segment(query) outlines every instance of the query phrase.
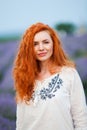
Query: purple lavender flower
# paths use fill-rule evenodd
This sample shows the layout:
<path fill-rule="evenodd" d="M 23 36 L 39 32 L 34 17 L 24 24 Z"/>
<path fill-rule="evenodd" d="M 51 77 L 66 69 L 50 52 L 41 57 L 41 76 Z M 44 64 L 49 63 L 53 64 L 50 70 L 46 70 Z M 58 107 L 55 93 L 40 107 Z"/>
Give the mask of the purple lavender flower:
<path fill-rule="evenodd" d="M 16 116 L 16 104 L 12 95 L 8 94 L 1 94 L 0 97 L 0 115 L 4 117 L 4 118 L 8 118 L 10 120 L 15 120 Z"/>
<path fill-rule="evenodd" d="M 82 79 L 83 80 L 87 80 L 87 65 L 86 67 L 87 63 L 87 57 L 82 57 L 75 60 L 75 61 L 77 68 L 78 71 Z"/>
<path fill-rule="evenodd" d="M 1 115 L 0 118 L 0 130 L 15 130 L 16 125 L 15 121 L 11 121 L 7 119 L 2 117 Z"/>

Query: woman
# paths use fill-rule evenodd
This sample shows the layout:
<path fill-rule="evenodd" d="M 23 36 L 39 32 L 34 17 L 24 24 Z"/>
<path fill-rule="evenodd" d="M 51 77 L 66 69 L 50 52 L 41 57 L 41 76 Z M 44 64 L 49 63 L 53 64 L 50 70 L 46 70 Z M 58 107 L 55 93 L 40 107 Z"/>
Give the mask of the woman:
<path fill-rule="evenodd" d="M 78 73 L 75 68 L 75 66 L 69 59 L 62 48 L 61 42 L 60 41 L 55 31 L 50 27 L 49 26 L 42 23 L 36 23 L 27 29 L 21 41 L 17 56 L 15 62 L 13 72 L 15 84 L 17 101 L 17 113 L 16 130 L 87 130 L 87 111 L 84 92 L 81 80 Z"/>

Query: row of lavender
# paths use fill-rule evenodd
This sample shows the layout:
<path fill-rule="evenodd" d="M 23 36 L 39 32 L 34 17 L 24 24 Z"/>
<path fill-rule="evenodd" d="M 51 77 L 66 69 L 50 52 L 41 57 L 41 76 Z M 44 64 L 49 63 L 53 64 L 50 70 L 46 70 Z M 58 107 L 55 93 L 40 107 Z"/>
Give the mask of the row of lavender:
<path fill-rule="evenodd" d="M 10 42 L 0 43 L 0 130 L 15 130 L 16 123 L 16 105 L 14 95 L 14 88 L 12 76 L 12 72 L 13 62 L 17 49 L 19 42 L 20 41 L 8 41 Z M 82 81 L 87 81 L 87 71 L 86 67 L 87 63 L 87 34 L 83 34 L 85 35 L 77 36 L 69 36 L 61 37 L 62 43 L 65 50 L 68 55 L 76 62 L 77 68 L 78 71 L 81 77 Z M 87 88 L 87 84 L 83 87 Z"/>
<path fill-rule="evenodd" d="M 12 75 L 12 69 L 14 56 L 15 56 L 18 45 L 18 41 L 10 41 L 8 42 L 0 43 L 0 60 L 1 58 L 0 63 L 0 130 L 15 130 L 16 124 L 16 106 L 14 94 L 14 89 Z"/>

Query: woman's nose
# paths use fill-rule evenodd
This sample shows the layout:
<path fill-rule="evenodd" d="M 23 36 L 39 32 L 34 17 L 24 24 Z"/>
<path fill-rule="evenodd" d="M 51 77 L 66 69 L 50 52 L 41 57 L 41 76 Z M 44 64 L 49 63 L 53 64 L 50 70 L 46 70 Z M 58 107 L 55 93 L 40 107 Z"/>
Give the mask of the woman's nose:
<path fill-rule="evenodd" d="M 42 43 L 40 44 L 39 45 L 39 50 L 44 50 L 44 47 Z"/>

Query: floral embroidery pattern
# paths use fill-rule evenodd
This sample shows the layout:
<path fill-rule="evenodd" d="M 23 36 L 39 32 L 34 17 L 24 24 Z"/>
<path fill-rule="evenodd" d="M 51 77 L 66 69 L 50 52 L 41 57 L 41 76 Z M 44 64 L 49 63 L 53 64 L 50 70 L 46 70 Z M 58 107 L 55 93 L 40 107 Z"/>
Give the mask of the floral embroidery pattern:
<path fill-rule="evenodd" d="M 55 96 L 55 92 L 60 88 L 60 85 L 61 87 L 63 82 L 62 79 L 59 78 L 59 73 L 58 75 L 54 77 L 48 85 L 48 88 L 44 88 L 40 90 L 40 96 L 42 100 L 46 100 L 47 98 L 51 98 Z"/>
<path fill-rule="evenodd" d="M 63 82 L 62 79 L 61 80 L 58 73 L 51 81 L 51 83 L 50 81 L 47 88 L 45 87 L 38 92 L 34 92 L 33 95 L 32 100 L 37 102 L 37 98 L 38 100 L 39 98 L 43 100 L 46 100 L 48 97 L 50 99 L 55 96 L 55 92 L 59 89 L 61 88 L 59 87 L 61 87 Z"/>

